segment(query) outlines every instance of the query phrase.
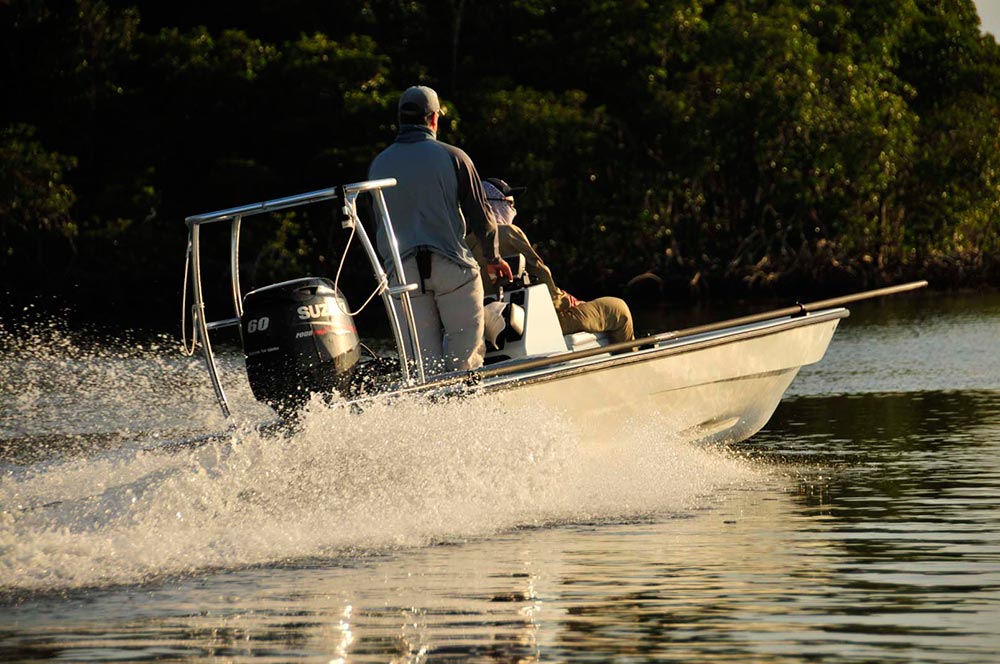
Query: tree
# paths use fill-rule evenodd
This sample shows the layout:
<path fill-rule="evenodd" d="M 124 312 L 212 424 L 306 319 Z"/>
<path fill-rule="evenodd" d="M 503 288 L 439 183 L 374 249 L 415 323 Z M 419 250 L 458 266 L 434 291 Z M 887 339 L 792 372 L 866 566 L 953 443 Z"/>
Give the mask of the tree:
<path fill-rule="evenodd" d="M 73 248 L 72 243 L 79 230 L 70 213 L 77 197 L 65 181 L 65 174 L 76 166 L 77 160 L 46 149 L 35 137 L 35 127 L 17 123 L 0 131 L 0 248 L 0 266 L 13 271 L 44 270 L 58 264 Z M 62 257 L 52 250 L 57 248 Z"/>

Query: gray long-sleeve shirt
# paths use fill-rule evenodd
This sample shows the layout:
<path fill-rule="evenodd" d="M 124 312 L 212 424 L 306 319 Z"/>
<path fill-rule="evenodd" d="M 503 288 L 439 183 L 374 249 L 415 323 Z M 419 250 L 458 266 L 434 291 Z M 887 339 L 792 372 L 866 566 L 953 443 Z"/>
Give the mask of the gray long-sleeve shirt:
<path fill-rule="evenodd" d="M 403 125 L 395 142 L 376 157 L 369 167 L 369 179 L 396 178 L 398 185 L 383 190 L 402 259 L 414 254 L 420 248 L 427 248 L 457 263 L 478 269 L 478 265 L 464 239 L 468 231 L 480 239 L 487 259 L 499 257 L 495 222 L 487 204 L 481 181 L 471 160 L 465 152 L 456 147 L 436 140 L 435 133 L 428 127 L 420 125 Z M 385 228 L 380 223 L 377 229 L 378 249 L 388 272 L 393 271 Z"/>

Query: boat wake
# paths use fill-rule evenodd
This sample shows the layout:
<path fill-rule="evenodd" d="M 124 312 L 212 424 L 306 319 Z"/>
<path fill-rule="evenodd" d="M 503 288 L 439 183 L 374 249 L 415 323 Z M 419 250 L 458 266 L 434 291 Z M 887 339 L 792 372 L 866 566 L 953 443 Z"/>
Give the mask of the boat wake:
<path fill-rule="evenodd" d="M 12 462 L 0 458 L 0 593 L 9 595 L 149 582 L 172 576 L 320 558 L 334 559 L 486 536 L 515 528 L 681 514 L 706 505 L 719 489 L 754 477 L 761 471 L 719 452 L 670 441 L 668 422 L 645 420 L 594 446 L 569 421 L 540 407 L 507 413 L 501 396 L 432 404 L 414 399 L 373 405 L 361 414 L 311 403 L 294 435 L 267 436 L 248 426 L 196 446 L 175 449 L 147 437 L 95 452 Z M 102 411 L 77 395 L 43 431 L 36 421 L 24 441 L 64 430 L 113 424 L 127 416 L 114 409 Z M 134 389 L 127 400 L 137 421 L 167 421 L 171 409 L 184 413 L 190 392 L 185 380 L 175 380 L 171 394 L 138 408 Z M 148 355 L 128 360 L 93 356 L 85 358 L 95 376 L 103 370 L 105 389 L 129 379 L 136 367 L 157 364 Z M 11 380 L 11 357 L 6 357 L 0 378 Z"/>

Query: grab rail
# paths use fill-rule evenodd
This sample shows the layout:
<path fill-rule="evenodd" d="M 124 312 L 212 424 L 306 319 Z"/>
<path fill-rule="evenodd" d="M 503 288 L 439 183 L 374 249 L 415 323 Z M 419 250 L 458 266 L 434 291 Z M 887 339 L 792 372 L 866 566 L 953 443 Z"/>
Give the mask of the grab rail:
<path fill-rule="evenodd" d="M 289 208 L 320 202 L 337 199 L 342 188 L 347 193 L 355 194 L 396 186 L 396 179 L 390 178 L 347 184 L 340 187 L 333 187 L 231 208 L 186 217 L 185 221 L 189 225 L 212 223 L 220 221 L 231 220 L 238 216 L 248 216 L 277 211 Z"/>
<path fill-rule="evenodd" d="M 194 297 L 194 344 L 200 343 L 218 402 L 225 418 L 231 416 L 228 400 L 221 381 L 220 372 L 209 338 L 209 331 L 239 325 L 243 314 L 239 270 L 239 245 L 243 218 L 311 204 L 340 199 L 344 216 L 343 227 L 352 229 L 358 234 L 378 284 L 390 284 L 377 252 L 358 215 L 356 201 L 359 194 L 370 191 L 374 200 L 377 219 L 383 226 L 389 240 L 390 258 L 395 277 L 393 285 L 379 288 L 396 344 L 404 383 L 412 384 L 409 356 L 413 358 L 418 384 L 424 384 L 426 380 L 410 295 L 417 285 L 406 283 L 396 238 L 382 189 L 396 185 L 396 179 L 388 178 L 348 184 L 186 217 L 189 234 L 191 285 Z M 207 321 L 202 282 L 200 229 L 204 225 L 225 221 L 231 222 L 230 271 L 231 291 L 236 317 L 212 321 Z M 410 349 L 405 342 L 401 324 L 406 324 L 409 333 Z M 402 312 L 402 323 L 395 304 L 397 300 Z"/>

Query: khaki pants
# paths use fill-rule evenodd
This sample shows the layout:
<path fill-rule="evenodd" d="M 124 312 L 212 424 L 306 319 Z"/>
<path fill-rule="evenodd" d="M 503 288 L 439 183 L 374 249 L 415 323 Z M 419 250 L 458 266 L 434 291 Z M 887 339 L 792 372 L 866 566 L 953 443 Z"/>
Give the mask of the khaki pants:
<path fill-rule="evenodd" d="M 420 346 L 426 370 L 431 373 L 452 370 L 470 370 L 482 366 L 485 350 L 484 335 L 483 292 L 478 269 L 461 265 L 432 252 L 430 277 L 424 280 L 424 293 L 417 289 L 410 294 Z M 402 264 L 407 283 L 421 284 L 416 258 L 411 256 L 405 259 Z M 408 350 L 411 346 L 407 327 L 397 304 L 404 340 Z"/>
<path fill-rule="evenodd" d="M 563 334 L 572 334 L 583 331 L 592 332 L 607 332 L 613 342 L 627 341 L 635 338 L 631 314 L 627 304 L 618 297 L 601 297 L 590 301 L 582 302 L 576 306 L 564 308 L 556 311 Z"/>

